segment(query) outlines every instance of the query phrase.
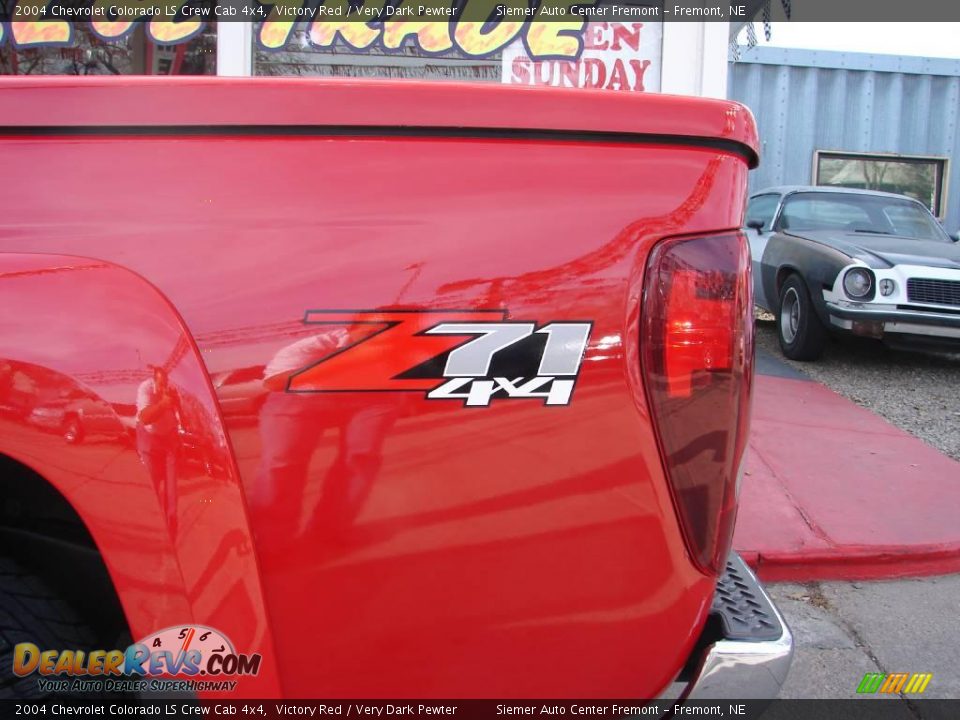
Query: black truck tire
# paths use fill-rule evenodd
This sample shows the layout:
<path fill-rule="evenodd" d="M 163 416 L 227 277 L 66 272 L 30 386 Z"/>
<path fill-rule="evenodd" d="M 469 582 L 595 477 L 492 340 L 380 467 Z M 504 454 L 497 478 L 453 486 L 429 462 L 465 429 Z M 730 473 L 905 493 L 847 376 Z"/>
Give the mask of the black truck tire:
<path fill-rule="evenodd" d="M 92 633 L 79 619 L 73 609 L 47 588 L 40 579 L 32 575 L 14 561 L 0 557 L 0 669 L 0 699 L 40 700 L 52 697 L 81 697 L 80 693 L 46 692 L 40 690 L 38 681 L 41 677 L 37 672 L 19 678 L 12 672 L 14 648 L 19 643 L 29 642 L 39 647 L 41 651 L 70 649 L 91 650 Z M 68 676 L 50 677 L 61 681 Z"/>

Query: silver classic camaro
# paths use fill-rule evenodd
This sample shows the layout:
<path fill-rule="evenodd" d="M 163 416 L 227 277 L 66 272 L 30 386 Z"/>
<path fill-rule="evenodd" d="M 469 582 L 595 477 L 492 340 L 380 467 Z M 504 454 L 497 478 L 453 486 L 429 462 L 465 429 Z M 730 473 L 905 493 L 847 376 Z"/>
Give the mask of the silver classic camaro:
<path fill-rule="evenodd" d="M 795 186 L 771 188 L 754 194 L 750 199 L 745 221 L 752 253 L 756 304 L 775 314 L 781 349 L 788 358 L 810 361 L 820 357 L 828 332 L 845 332 L 879 339 L 894 346 L 911 348 L 960 346 L 960 244 L 950 237 L 922 203 L 901 195 L 871 191 L 828 187 Z"/>

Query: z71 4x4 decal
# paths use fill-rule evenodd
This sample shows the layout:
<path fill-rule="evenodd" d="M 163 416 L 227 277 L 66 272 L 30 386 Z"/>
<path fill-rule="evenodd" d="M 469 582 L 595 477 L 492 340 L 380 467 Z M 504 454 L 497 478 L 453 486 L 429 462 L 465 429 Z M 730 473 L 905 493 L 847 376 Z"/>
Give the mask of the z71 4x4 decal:
<path fill-rule="evenodd" d="M 591 322 L 550 322 L 539 327 L 532 321 L 508 321 L 505 310 L 430 311 L 414 310 L 369 311 L 342 311 L 311 310 L 305 314 L 305 323 L 335 327 L 340 336 L 331 343 L 331 352 L 289 378 L 287 392 L 367 392 L 418 391 L 431 400 L 456 399 L 471 407 L 488 406 L 496 398 L 541 399 L 548 406 L 569 405 L 591 331 Z"/>

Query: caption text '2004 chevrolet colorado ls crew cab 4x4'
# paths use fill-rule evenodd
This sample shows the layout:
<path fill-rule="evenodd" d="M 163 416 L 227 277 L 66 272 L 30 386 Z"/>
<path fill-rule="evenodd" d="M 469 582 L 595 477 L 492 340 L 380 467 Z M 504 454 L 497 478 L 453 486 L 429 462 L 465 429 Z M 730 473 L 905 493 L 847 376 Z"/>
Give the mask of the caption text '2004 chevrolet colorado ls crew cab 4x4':
<path fill-rule="evenodd" d="M 791 636 L 748 569 L 729 551 L 749 421 L 753 352 L 750 258 L 741 227 L 748 168 L 757 162 L 755 127 L 748 111 L 732 102 L 676 97 L 421 83 L 255 79 L 17 78 L 0 82 L 1 144 L 6 174 L 0 217 L 0 428 L 3 660 L 0 694 L 34 694 L 41 681 L 87 674 L 131 691 L 121 680 L 189 677 L 200 697 L 654 697 L 679 680 L 697 695 L 755 697 L 775 693 L 790 661 Z"/>

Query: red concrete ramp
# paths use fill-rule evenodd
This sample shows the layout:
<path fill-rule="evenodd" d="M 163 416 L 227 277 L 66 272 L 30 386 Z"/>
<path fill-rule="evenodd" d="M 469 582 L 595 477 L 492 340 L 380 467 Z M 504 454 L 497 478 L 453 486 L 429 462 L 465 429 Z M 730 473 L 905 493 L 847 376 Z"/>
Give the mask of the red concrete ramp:
<path fill-rule="evenodd" d="M 767 356 L 757 364 L 763 374 L 757 376 L 752 432 L 734 546 L 765 580 L 872 579 L 960 572 L 960 464 L 878 416 Z"/>

